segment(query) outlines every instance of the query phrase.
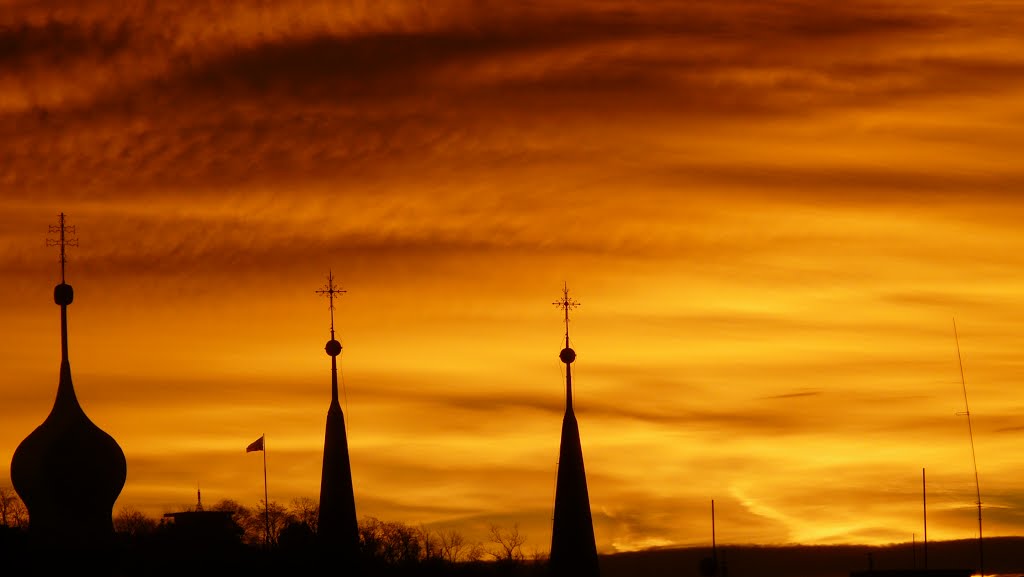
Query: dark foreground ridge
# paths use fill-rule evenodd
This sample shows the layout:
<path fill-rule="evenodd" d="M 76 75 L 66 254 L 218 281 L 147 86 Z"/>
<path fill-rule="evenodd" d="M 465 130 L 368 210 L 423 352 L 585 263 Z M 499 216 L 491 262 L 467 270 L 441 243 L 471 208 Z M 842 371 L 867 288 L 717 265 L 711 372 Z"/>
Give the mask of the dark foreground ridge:
<path fill-rule="evenodd" d="M 135 577 L 244 575 L 248 576 L 315 575 L 336 556 L 324 553 L 314 539 L 293 535 L 271 549 L 228 541 L 194 540 L 185 535 L 159 531 L 139 539 L 120 535 L 117 546 L 104 555 L 78 550 L 70 560 L 66 554 L 50 557 L 50 564 L 38 565 L 39 555 L 33 553 L 25 532 L 0 526 L 0 559 L 4 559 L 3 575 L 53 575 L 70 561 L 80 572 L 101 574 L 105 577 Z M 870 575 L 869 567 L 877 577 L 913 575 L 912 568 L 922 569 L 921 543 L 917 544 L 916 558 L 911 543 L 880 546 L 854 545 L 800 546 L 718 545 L 721 577 L 850 577 L 855 574 Z M 547 577 L 550 569 L 544 560 L 446 562 L 439 558 L 402 561 L 381 556 L 365 541 L 361 542 L 361 577 L 460 577 Z M 700 562 L 710 554 L 710 547 L 659 548 L 599 556 L 601 577 L 701 577 Z M 986 574 L 1013 577 L 1024 577 L 1024 537 L 991 537 L 985 543 Z M 975 540 L 929 542 L 929 577 L 937 576 L 944 570 L 973 569 L 977 551 Z"/>
<path fill-rule="evenodd" d="M 879 577 L 888 571 L 907 571 L 915 568 L 915 551 L 912 543 L 879 546 L 859 545 L 791 545 L 769 546 L 745 545 L 718 545 L 718 556 L 725 569 L 724 577 L 851 577 L 852 573 L 866 572 L 871 567 Z M 601 556 L 601 577 L 646 576 L 700 577 L 700 561 L 711 554 L 710 547 L 664 548 Z M 1024 576 L 1024 537 L 991 537 L 985 539 L 985 570 L 987 575 Z M 930 570 L 974 569 L 977 564 L 977 539 L 928 542 L 928 566 Z M 916 565 L 919 570 L 923 566 L 922 543 L 916 545 Z"/>

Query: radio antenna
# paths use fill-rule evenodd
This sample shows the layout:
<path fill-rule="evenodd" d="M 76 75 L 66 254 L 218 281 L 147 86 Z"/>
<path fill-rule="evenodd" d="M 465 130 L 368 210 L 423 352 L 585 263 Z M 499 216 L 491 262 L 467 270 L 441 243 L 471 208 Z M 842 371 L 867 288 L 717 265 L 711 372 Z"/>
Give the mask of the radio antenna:
<path fill-rule="evenodd" d="M 976 489 L 976 502 L 978 513 L 978 536 L 979 558 L 979 575 L 984 576 L 984 562 L 982 532 L 982 502 L 980 492 L 980 488 L 972 425 L 963 366 L 956 324 L 954 316 L 953 321 L 954 334 L 956 341 L 957 350 L 965 407 L 965 411 L 956 414 L 959 416 L 966 416 L 967 420 L 970 439 Z"/>

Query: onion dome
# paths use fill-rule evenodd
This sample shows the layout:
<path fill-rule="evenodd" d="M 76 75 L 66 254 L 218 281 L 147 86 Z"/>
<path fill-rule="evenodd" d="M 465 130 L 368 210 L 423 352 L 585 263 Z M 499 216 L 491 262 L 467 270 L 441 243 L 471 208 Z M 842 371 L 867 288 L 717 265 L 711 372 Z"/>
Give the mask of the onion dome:
<path fill-rule="evenodd" d="M 116 441 L 91 421 L 79 404 L 73 385 L 68 353 L 67 322 L 67 308 L 74 299 L 71 285 L 61 282 L 54 291 L 55 302 L 61 307 L 61 340 L 62 354 L 56 399 L 48 416 L 16 449 L 11 464 L 11 478 L 15 489 L 29 511 L 29 533 L 46 543 L 71 547 L 92 547 L 109 541 L 113 538 L 112 509 L 126 481 L 127 469 L 125 455 Z M 63 213 L 61 219 L 61 255 L 63 264 L 64 232 Z"/>

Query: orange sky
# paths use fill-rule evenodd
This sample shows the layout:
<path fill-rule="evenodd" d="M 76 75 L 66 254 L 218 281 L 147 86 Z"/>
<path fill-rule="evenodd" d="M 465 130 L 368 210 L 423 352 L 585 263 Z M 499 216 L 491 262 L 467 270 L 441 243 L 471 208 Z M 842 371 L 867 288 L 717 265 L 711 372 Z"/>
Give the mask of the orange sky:
<path fill-rule="evenodd" d="M 716 501 L 718 543 L 883 543 L 921 538 L 921 468 L 928 469 L 929 539 L 977 536 L 973 470 L 953 326 L 957 320 L 974 430 L 987 536 L 1024 533 L 1024 252 L 1021 150 L 1024 146 L 1024 9 L 1011 2 L 744 2 L 394 2 L 366 3 L 152 2 L 144 9 L 94 2 L 2 1 L 0 9 L 0 365 L 0 485 L 9 485 L 10 456 L 54 402 L 59 362 L 59 310 L 51 300 L 60 272 L 45 231 L 65 211 L 82 244 L 69 252 L 71 364 L 79 399 L 91 419 L 117 439 L 128 457 L 128 480 L 117 504 L 159 515 L 192 503 L 197 482 L 207 503 L 229 498 L 255 506 L 263 495 L 262 462 L 243 448 L 266 432 L 270 498 L 279 502 L 319 494 L 321 449 L 330 387 L 327 302 L 316 294 L 330 268 L 347 291 L 336 312 L 358 514 L 482 534 L 488 523 L 521 524 L 528 552 L 548 550 L 564 383 L 558 298 L 564 281 L 581 304 L 572 321 L 576 401 L 600 551 L 710 542 L 710 500 Z"/>

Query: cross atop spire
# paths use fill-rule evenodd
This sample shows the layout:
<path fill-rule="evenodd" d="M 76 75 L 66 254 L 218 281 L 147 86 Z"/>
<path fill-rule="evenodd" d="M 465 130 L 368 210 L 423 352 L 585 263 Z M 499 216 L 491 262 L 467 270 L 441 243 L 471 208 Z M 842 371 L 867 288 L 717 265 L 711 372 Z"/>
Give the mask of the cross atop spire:
<path fill-rule="evenodd" d="M 568 336 L 569 316 L 569 311 L 579 306 L 580 303 L 570 298 L 567 285 L 564 285 L 563 291 L 563 295 L 561 299 L 552 303 L 555 306 L 564 310 L 565 333 L 566 341 L 566 347 L 569 346 Z"/>
<path fill-rule="evenodd" d="M 348 291 L 335 286 L 332 272 L 329 269 L 328 282 L 323 288 L 316 291 L 320 295 L 328 297 L 329 301 L 329 308 L 331 315 L 331 339 L 333 340 L 335 336 L 334 325 L 334 306 L 333 301 L 336 295 L 340 296 Z"/>
<path fill-rule="evenodd" d="M 75 226 L 66 224 L 64 213 L 59 213 L 59 225 L 49 225 L 49 233 L 59 233 L 59 239 L 46 238 L 46 247 L 59 246 L 60 252 L 59 261 L 61 265 L 61 282 L 64 283 L 65 279 L 65 269 L 66 259 L 65 246 L 78 247 L 78 238 L 67 238 L 67 235 L 75 235 Z"/>

